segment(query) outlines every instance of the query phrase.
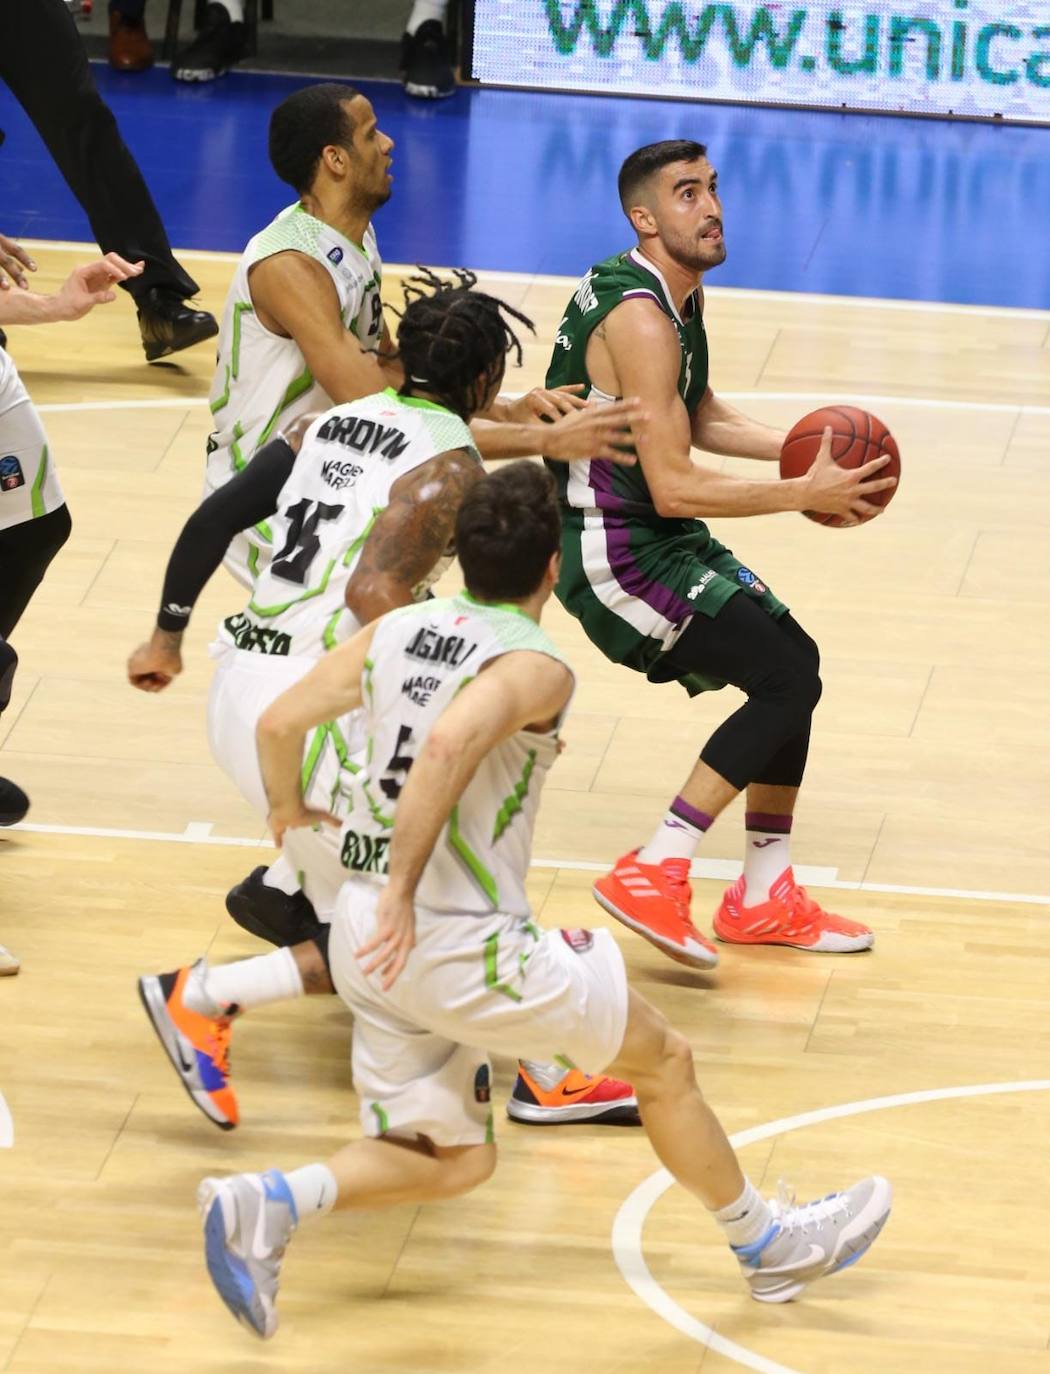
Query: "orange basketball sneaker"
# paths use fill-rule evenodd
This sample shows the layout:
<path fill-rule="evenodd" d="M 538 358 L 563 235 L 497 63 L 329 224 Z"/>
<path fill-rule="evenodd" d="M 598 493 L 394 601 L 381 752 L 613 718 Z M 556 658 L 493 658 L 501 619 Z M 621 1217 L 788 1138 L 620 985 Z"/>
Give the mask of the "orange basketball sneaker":
<path fill-rule="evenodd" d="M 871 948 L 874 942 L 873 932 L 862 924 L 823 910 L 794 879 L 793 871 L 789 866 L 772 886 L 769 899 L 754 906 L 746 906 L 746 885 L 743 876 L 727 889 L 713 920 L 714 933 L 722 941 L 740 944 L 768 944 L 785 945 L 817 952 L 855 952 Z"/>
<path fill-rule="evenodd" d="M 234 1008 L 221 1008 L 211 1003 L 202 984 L 208 966 L 203 958 L 193 964 L 170 973 L 140 978 L 138 983 L 140 998 L 167 1055 L 187 1092 L 206 1117 L 223 1130 L 234 1129 L 239 1119 L 237 1100 L 230 1081 L 228 1052 Z M 209 1015 L 192 1010 L 185 1002 L 186 987 L 192 983 L 194 987 L 193 1001 L 209 1008 Z"/>
<path fill-rule="evenodd" d="M 695 968 L 711 969 L 719 962 L 718 952 L 693 924 L 690 913 L 691 889 L 688 880 L 690 862 L 682 858 L 668 858 L 655 865 L 638 862 L 638 849 L 618 859 L 610 873 L 597 880 L 593 888 L 595 899 L 610 914 L 677 961 Z"/>
<path fill-rule="evenodd" d="M 537 1125 L 551 1125 L 580 1122 L 632 1126 L 641 1125 L 637 1101 L 631 1085 L 606 1075 L 589 1075 L 577 1069 L 565 1070 L 555 1065 L 544 1065 L 522 1061 L 512 1093 L 507 1103 L 507 1115 L 515 1121 Z"/>

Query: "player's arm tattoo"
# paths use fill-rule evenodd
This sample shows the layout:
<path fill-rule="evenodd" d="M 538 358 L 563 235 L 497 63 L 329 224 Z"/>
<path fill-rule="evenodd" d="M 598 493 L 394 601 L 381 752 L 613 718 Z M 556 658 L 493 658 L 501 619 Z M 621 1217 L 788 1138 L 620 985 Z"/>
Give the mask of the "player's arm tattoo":
<path fill-rule="evenodd" d="M 457 513 L 467 491 L 483 474 L 475 455 L 466 450 L 453 450 L 437 456 L 395 483 L 389 504 L 379 516 L 366 541 L 346 590 L 346 603 L 363 621 L 411 600 L 413 588 L 426 579 L 451 546 Z"/>

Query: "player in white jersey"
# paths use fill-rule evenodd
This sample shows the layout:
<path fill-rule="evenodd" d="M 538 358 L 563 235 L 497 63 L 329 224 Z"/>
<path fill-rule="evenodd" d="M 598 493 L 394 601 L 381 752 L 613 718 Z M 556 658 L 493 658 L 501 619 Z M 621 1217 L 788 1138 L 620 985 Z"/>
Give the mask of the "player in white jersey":
<path fill-rule="evenodd" d="M 843 1193 L 800 1207 L 766 1202 L 745 1177 L 718 1120 L 698 1090 L 690 1046 L 657 1009 L 628 986 L 622 955 L 609 931 L 541 931 L 532 923 L 524 888 L 539 790 L 558 752 L 558 732 L 573 690 L 573 675 L 538 623 L 558 575 L 560 531 L 553 482 L 538 466 L 517 463 L 474 485 L 461 506 L 455 536 L 468 594 L 395 612 L 336 650 L 270 708 L 260 723 L 259 742 L 275 837 L 287 842 L 323 817 L 304 805 L 298 774 L 304 734 L 314 723 L 363 704 L 371 743 L 369 763 L 354 785 L 361 802 L 343 828 L 344 854 L 357 871 L 341 890 L 331 945 L 333 978 L 354 1015 L 353 1070 L 364 1135 L 328 1160 L 294 1169 L 203 1180 L 199 1190 L 208 1272 L 233 1315 L 262 1338 L 274 1335 L 279 1271 L 285 1248 L 298 1226 L 338 1208 L 370 1208 L 451 1198 L 486 1182 L 497 1163 L 490 1112 L 490 1051 L 551 1057 L 559 1052 L 596 1071 L 612 1062 L 635 1077 L 645 1126 L 660 1160 L 720 1223 L 754 1298 L 776 1303 L 793 1299 L 811 1282 L 855 1262 L 874 1241 L 888 1217 L 893 1193 L 884 1178 L 867 1178 Z"/>
<path fill-rule="evenodd" d="M 18 657 L 8 640 L 52 561 L 69 537 L 71 521 L 41 419 L 7 351 L 0 347 L 0 715 L 9 704 Z M 116 299 L 111 285 L 140 275 L 143 265 L 133 265 L 110 253 L 100 260 L 74 269 L 56 293 L 48 296 L 18 285 L 0 290 L 0 324 L 33 324 L 80 319 L 96 305 Z M 19 785 L 0 777 L 0 826 L 15 824 L 27 814 L 30 801 Z M 19 961 L 0 945 L 0 976 L 18 973 Z M 27 255 L 19 249 L 18 261 L 36 270 Z"/>
<path fill-rule="evenodd" d="M 430 374 L 426 389 L 408 381 L 403 395 L 390 390 L 300 421 L 287 438 L 275 439 L 236 479 L 207 499 L 180 535 L 168 566 L 157 629 L 128 663 L 131 683 L 147 691 L 163 690 L 181 670 L 181 639 L 193 607 L 234 533 L 265 517 L 273 528 L 275 557 L 261 574 L 245 610 L 224 620 L 214 653 L 219 659 L 209 700 L 209 736 L 215 758 L 264 818 L 268 809 L 257 764 L 254 733 L 261 712 L 320 657 L 367 622 L 412 600 L 440 570 L 463 494 L 482 473 L 467 421 L 500 388 L 508 346 L 521 350 L 500 313 L 508 307 L 466 286 L 447 287 L 410 301 L 399 328 L 399 347 L 411 379 Z M 309 945 L 298 957 L 310 991 L 331 991 L 324 960 L 328 920 L 344 875 L 334 834 L 325 828 L 301 837 L 295 862 L 278 861 L 291 886 L 285 892 L 264 884 L 261 867 L 243 885 L 243 900 L 228 907 L 245 929 L 278 945 Z M 637 1115 L 629 1085 L 572 1075 L 558 1065 L 525 1066 L 515 1091 L 522 1113 L 538 1121 L 590 1119 L 622 1120 Z M 354 772 L 355 723 L 349 719 L 320 723 L 304 753 L 304 774 L 311 800 L 327 809 L 336 805 L 344 778 Z M 194 1098 L 219 1125 L 237 1124 L 236 1101 L 223 1076 L 207 1071 L 218 1095 Z M 251 1005 L 259 961 L 251 961 L 237 1004 Z M 265 990 L 304 991 L 303 984 L 270 981 L 271 965 L 262 974 Z M 301 872 L 309 873 L 306 897 L 298 893 Z M 295 968 L 289 955 L 277 971 Z"/>
<path fill-rule="evenodd" d="M 219 338 L 218 363 L 209 401 L 216 426 L 209 440 L 205 492 L 211 492 L 235 477 L 279 429 L 287 429 L 297 417 L 402 384 L 404 376 L 385 325 L 380 295 L 382 268 L 371 215 L 390 198 L 393 141 L 379 130 L 371 103 L 350 86 L 326 82 L 299 90 L 274 109 L 269 132 L 270 160 L 277 175 L 294 189 L 299 198 L 250 241 L 236 269 L 226 303 Z M 553 458 L 593 457 L 597 420 L 570 389 L 552 392 L 537 390 L 514 402 L 493 397 L 474 423 L 476 445 L 486 458 L 522 456 L 537 451 L 537 417 L 555 421 L 543 433 L 544 451 Z M 236 536 L 225 560 L 228 570 L 248 587 L 269 556 L 272 532 L 263 520 L 253 532 Z"/>

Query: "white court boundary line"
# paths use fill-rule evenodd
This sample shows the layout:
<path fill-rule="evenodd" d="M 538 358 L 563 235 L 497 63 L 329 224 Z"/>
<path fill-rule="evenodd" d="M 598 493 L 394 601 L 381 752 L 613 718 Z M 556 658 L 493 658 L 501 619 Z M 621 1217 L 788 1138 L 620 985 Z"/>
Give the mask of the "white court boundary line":
<path fill-rule="evenodd" d="M 763 400 L 807 402 L 813 401 L 825 404 L 855 404 L 859 402 L 880 406 L 910 405 L 917 408 L 1028 415 L 1050 415 L 1050 405 L 972 401 L 893 395 L 874 395 L 859 393 L 838 396 L 824 392 L 719 391 L 718 395 L 729 401 Z M 186 397 L 134 400 L 123 400 L 71 403 L 46 403 L 35 406 L 40 413 L 58 413 L 147 409 L 177 409 L 207 405 L 208 397 Z M 506 396 L 515 397 L 523 393 L 508 391 Z"/>
<path fill-rule="evenodd" d="M 796 303 L 804 301 L 822 305 L 969 315 L 984 317 L 1026 320 L 1050 320 L 1050 311 L 1032 308 L 978 305 L 959 303 L 900 299 L 844 296 L 753 288 L 705 286 L 705 293 L 715 298 Z M 524 285 L 553 285 L 570 288 L 578 282 L 580 277 L 478 268 L 479 275 L 498 281 Z M 99 252 L 94 244 L 63 241 L 19 239 L 26 248 L 92 255 Z M 175 249 L 175 256 L 193 261 L 238 263 L 241 254 L 227 251 Z M 386 272 L 402 274 L 414 271 L 416 264 L 383 263 Z M 455 267 L 429 264 L 435 272 L 453 272 Z"/>
<path fill-rule="evenodd" d="M 760 1374 L 801 1374 L 724 1337 L 683 1309 L 656 1281 L 645 1262 L 643 1247 L 643 1227 L 650 1210 L 675 1181 L 663 1168 L 650 1176 L 627 1197 L 614 1219 L 611 1238 L 615 1261 L 627 1285 L 651 1310 L 679 1332 L 716 1353 Z M 821 1108 L 738 1132 L 730 1137 L 730 1143 L 736 1148 L 831 1120 L 927 1102 L 1014 1093 L 1050 1090 L 1050 1079 L 974 1085 L 897 1094 Z"/>
<path fill-rule="evenodd" d="M 0 1094 L 0 1148 L 13 1148 L 14 1138 L 13 1120 L 2 1094 Z"/>
<path fill-rule="evenodd" d="M 796 865 L 795 874 L 807 885 L 820 889 L 943 898 L 956 900 L 1050 906 L 1050 894 L 1032 894 L 1002 891 L 956 889 L 944 887 L 889 884 L 837 878 L 838 868 Z M 273 849 L 272 843 L 267 837 L 255 838 L 212 835 L 212 822 L 191 821 L 182 832 L 142 831 L 133 829 L 63 825 L 23 822 L 5 828 L 7 833 L 33 833 L 152 842 L 182 843 Z M 739 876 L 743 868 L 738 860 L 700 859 L 692 862 L 691 877 L 732 880 Z M 608 862 L 572 859 L 533 858 L 530 866 L 537 869 L 579 872 L 606 872 L 609 866 Z"/>

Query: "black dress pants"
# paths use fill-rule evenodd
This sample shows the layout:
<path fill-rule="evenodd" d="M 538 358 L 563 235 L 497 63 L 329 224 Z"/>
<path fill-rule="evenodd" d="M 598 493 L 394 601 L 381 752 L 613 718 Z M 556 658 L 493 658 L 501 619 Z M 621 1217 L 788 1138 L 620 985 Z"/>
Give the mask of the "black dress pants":
<path fill-rule="evenodd" d="M 196 294 L 199 288 L 174 259 L 164 226 L 137 164 L 122 139 L 114 117 L 98 93 L 77 27 L 63 0 L 0 0 L 0 75 L 36 127 L 66 181 L 88 217 L 93 234 L 104 252 L 115 252 L 131 262 L 145 261 L 143 275 L 122 284 L 137 301 L 151 287 L 163 287 L 184 299 Z"/>

